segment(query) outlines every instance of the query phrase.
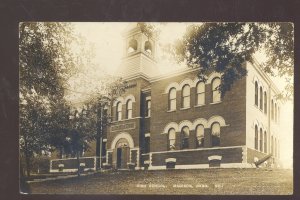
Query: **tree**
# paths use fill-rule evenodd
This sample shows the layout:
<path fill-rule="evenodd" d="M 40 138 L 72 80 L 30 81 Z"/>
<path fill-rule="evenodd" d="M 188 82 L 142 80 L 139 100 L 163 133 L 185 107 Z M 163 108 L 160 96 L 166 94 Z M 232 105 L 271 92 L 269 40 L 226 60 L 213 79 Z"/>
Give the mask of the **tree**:
<path fill-rule="evenodd" d="M 20 23 L 19 48 L 20 80 L 20 150 L 22 155 L 24 155 L 26 162 L 27 175 L 30 176 L 30 168 L 31 160 L 35 154 L 40 154 L 42 150 L 47 150 L 49 147 L 50 131 L 53 130 L 53 121 L 51 121 L 52 111 L 56 104 L 64 102 L 64 88 L 67 84 L 66 80 L 75 67 L 74 56 L 71 50 L 71 43 L 73 39 L 71 24 L 65 23 L 37 23 L 26 22 Z M 65 121 L 59 117 L 62 115 L 57 115 L 57 122 Z"/>
<path fill-rule="evenodd" d="M 45 105 L 44 99 L 36 95 L 36 94 L 32 96 L 24 94 L 27 96 L 21 96 L 20 111 L 20 150 L 23 154 L 21 157 L 24 155 L 27 174 L 27 176 L 30 176 L 31 166 L 32 157 L 36 154 L 40 153 L 43 150 L 48 150 L 46 132 L 47 134 L 47 115 L 49 114 Z"/>
<path fill-rule="evenodd" d="M 247 75 L 247 70 L 242 66 L 246 62 L 253 63 L 255 52 L 264 51 L 266 56 L 266 61 L 260 64 L 265 72 L 273 76 L 278 76 L 287 78 L 287 84 L 284 92 L 279 96 L 284 99 L 290 99 L 293 95 L 293 86 L 292 79 L 294 72 L 294 31 L 292 23 L 205 23 L 201 25 L 192 25 L 188 26 L 186 32 L 182 38 L 177 40 L 175 44 L 165 46 L 165 51 L 169 52 L 179 63 L 184 62 L 190 67 L 199 67 L 199 78 L 204 81 L 206 80 L 205 74 L 210 71 L 216 71 L 222 73 L 222 81 L 219 89 L 223 95 L 231 88 L 233 83 L 239 79 Z"/>

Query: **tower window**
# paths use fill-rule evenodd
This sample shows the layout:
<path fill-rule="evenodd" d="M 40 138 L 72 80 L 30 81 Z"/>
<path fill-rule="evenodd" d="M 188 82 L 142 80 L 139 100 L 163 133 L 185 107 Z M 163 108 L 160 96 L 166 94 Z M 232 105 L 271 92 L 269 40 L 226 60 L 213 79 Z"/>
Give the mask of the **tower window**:
<path fill-rule="evenodd" d="M 190 86 L 188 85 L 184 85 L 182 89 L 182 108 L 189 108 L 190 106 Z"/>
<path fill-rule="evenodd" d="M 182 128 L 181 133 L 181 149 L 185 149 L 189 148 L 189 128 L 186 126 Z"/>
<path fill-rule="evenodd" d="M 146 52 L 149 54 L 152 54 L 152 46 L 150 42 L 151 41 L 146 41 L 145 44 L 145 49 L 144 47 L 145 51 Z"/>
<path fill-rule="evenodd" d="M 217 102 L 221 101 L 221 95 L 219 90 L 220 82 L 220 78 L 216 77 L 218 78 L 213 79 L 212 84 L 213 101 L 213 102 Z"/>
<path fill-rule="evenodd" d="M 176 110 L 176 90 L 175 88 L 171 88 L 169 92 L 169 110 Z"/>
<path fill-rule="evenodd" d="M 134 39 L 132 39 L 129 41 L 128 52 L 129 53 L 133 52 L 137 50 L 137 41 Z"/>
<path fill-rule="evenodd" d="M 196 99 L 197 105 L 204 105 L 205 103 L 205 86 L 204 82 L 199 82 L 197 85 L 197 101 Z"/>

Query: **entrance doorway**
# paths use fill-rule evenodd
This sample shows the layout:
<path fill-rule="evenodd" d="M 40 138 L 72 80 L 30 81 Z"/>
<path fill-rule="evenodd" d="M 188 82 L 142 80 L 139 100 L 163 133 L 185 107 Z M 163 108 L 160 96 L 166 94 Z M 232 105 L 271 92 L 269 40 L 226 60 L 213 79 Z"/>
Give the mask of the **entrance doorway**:
<path fill-rule="evenodd" d="M 130 154 L 130 148 L 128 144 L 128 142 L 125 138 L 121 138 L 117 143 L 116 145 L 115 152 L 115 158 L 116 163 L 115 167 L 118 169 L 126 169 L 128 168 L 127 163 L 129 162 Z"/>
<path fill-rule="evenodd" d="M 117 149 L 117 161 L 116 165 L 117 169 L 127 169 L 128 167 L 127 168 L 127 163 L 129 160 L 129 154 L 130 148 L 128 147 L 120 147 L 118 148 Z"/>

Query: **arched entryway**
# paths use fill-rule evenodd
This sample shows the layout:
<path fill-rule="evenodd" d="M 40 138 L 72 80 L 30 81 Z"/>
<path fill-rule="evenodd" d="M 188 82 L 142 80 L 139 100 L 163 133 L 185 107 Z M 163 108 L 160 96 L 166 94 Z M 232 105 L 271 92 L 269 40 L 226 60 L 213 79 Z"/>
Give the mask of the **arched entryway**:
<path fill-rule="evenodd" d="M 112 143 L 111 148 L 113 151 L 113 164 L 114 168 L 121 169 L 128 169 L 128 164 L 126 164 L 130 162 L 130 149 L 134 147 L 134 145 L 132 137 L 127 133 L 119 133 L 114 139 Z"/>

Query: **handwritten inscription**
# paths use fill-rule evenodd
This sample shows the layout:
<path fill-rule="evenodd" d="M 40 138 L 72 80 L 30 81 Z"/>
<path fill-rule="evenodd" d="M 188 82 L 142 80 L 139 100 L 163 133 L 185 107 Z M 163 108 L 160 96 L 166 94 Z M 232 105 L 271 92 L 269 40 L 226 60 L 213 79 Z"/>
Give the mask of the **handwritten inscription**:
<path fill-rule="evenodd" d="M 187 188 L 185 189 L 192 188 L 207 188 L 212 187 L 217 189 L 221 189 L 225 186 L 222 184 L 204 184 L 201 183 L 193 185 L 191 184 L 178 184 L 168 185 L 170 186 L 168 187 L 179 188 Z M 152 184 L 137 184 L 136 187 L 139 188 L 167 188 L 168 186 L 163 184 L 156 184 L 150 183 Z"/>

